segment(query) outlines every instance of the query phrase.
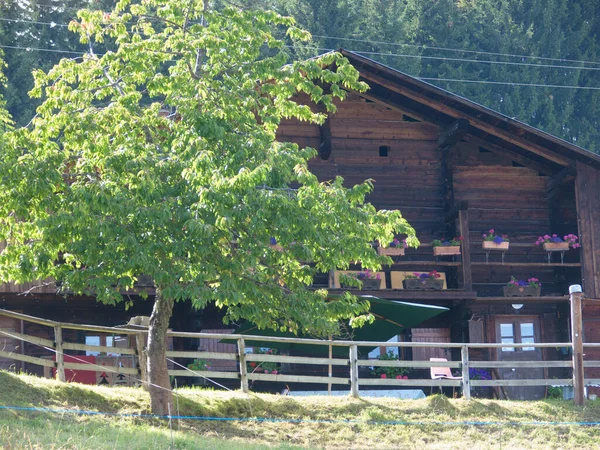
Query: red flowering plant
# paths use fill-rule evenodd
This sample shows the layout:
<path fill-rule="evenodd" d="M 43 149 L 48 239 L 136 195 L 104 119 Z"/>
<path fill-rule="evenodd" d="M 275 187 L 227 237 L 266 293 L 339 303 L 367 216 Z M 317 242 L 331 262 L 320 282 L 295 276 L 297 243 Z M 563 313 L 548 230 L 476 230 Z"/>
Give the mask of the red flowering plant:
<path fill-rule="evenodd" d="M 403 241 L 398 240 L 400 239 L 394 238 L 392 242 L 390 242 L 389 247 L 394 248 L 407 248 L 408 246 L 406 239 L 401 240 Z"/>
<path fill-rule="evenodd" d="M 415 272 L 411 275 L 412 274 L 408 274 L 403 277 L 406 279 L 425 279 L 432 278 L 437 279 L 441 278 L 441 274 L 440 274 L 435 270 L 432 271 L 428 273 L 426 273 Z"/>
<path fill-rule="evenodd" d="M 556 234 L 549 235 L 547 234 L 539 237 L 536 241 L 536 245 L 541 245 L 545 243 L 560 243 L 567 242 L 571 248 L 578 248 L 581 246 L 578 242 L 578 236 L 571 234 L 566 235 L 561 238 L 561 237 Z"/>
<path fill-rule="evenodd" d="M 504 242 L 509 242 L 508 236 L 504 235 L 496 234 L 495 230 L 493 228 L 487 231 L 487 233 L 483 233 L 482 237 L 483 237 L 484 241 L 493 242 L 496 244 L 500 244 Z"/>
<path fill-rule="evenodd" d="M 279 363 L 271 361 L 251 361 L 247 363 L 247 370 L 252 373 L 256 373 L 275 374 L 281 373 L 281 368 Z M 278 350 L 274 349 L 268 349 L 258 348 L 252 353 L 256 354 L 273 355 L 278 355 Z"/>
<path fill-rule="evenodd" d="M 374 367 L 371 373 L 373 376 L 377 376 L 381 378 L 385 378 L 408 379 L 407 375 L 410 369 L 403 367 Z M 386 354 L 382 354 L 378 356 L 378 360 L 387 360 L 385 361 L 399 360 L 398 355 L 392 351 L 388 351 Z"/>
<path fill-rule="evenodd" d="M 506 287 L 530 287 L 537 288 L 541 286 L 541 284 L 538 279 L 533 277 L 528 279 L 527 280 L 527 281 L 522 280 L 518 280 L 515 276 L 511 276 L 511 280 L 507 283 Z"/>

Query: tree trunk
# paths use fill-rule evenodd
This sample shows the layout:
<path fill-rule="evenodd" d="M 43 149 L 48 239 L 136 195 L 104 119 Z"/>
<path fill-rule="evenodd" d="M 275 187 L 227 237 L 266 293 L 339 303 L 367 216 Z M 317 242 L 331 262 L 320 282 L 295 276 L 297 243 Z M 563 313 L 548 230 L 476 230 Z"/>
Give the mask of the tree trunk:
<path fill-rule="evenodd" d="M 149 324 L 147 354 L 147 370 L 152 413 L 158 415 L 169 415 L 169 409 L 173 412 L 173 398 L 166 357 L 167 345 L 167 331 L 173 308 L 174 300 L 162 297 L 160 289 L 157 288 L 154 305 Z"/>

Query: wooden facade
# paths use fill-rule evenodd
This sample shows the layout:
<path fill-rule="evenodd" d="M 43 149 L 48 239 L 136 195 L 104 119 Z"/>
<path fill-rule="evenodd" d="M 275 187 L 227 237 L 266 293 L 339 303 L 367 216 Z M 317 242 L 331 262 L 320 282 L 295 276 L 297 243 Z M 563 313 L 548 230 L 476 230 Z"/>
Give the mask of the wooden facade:
<path fill-rule="evenodd" d="M 323 181 L 342 176 L 347 187 L 373 178 L 375 187 L 368 199 L 377 209 L 399 209 L 416 231 L 422 245 L 417 249 L 408 248 L 404 256 L 393 257 L 395 263 L 383 269 L 382 289 L 367 293 L 383 298 L 404 300 L 450 307 L 450 312 L 429 321 L 414 336 L 436 336 L 456 342 L 526 342 L 527 338 L 544 342 L 569 341 L 568 286 L 582 283 L 586 298 L 600 298 L 600 156 L 474 103 L 358 55 L 342 50 L 370 87 L 365 93 L 349 92 L 346 101 L 337 102 L 338 111 L 321 126 L 289 120 L 280 125 L 277 138 L 319 150 L 319 157 L 310 162 L 310 169 Z M 4 285 L 0 287 L 0 306 L 51 319 L 106 325 L 124 324 L 130 316 L 150 313 L 151 301 L 138 303 L 134 312 L 94 304 L 94 299 L 66 299 L 56 296 L 52 287 L 45 287 L 22 299 L 16 294 L 32 286 Z M 445 273 L 445 289 L 434 291 L 406 290 L 394 282 L 396 272 L 433 271 Z M 222 327 L 215 308 L 209 307 L 203 316 L 189 314 L 187 307 L 176 306 L 173 329 L 189 331 Z M 562 262 L 558 254 L 549 255 L 534 243 L 538 236 L 548 233 L 580 235 L 581 248 L 566 251 Z M 502 288 L 514 275 L 517 279 L 538 278 L 542 284 L 541 297 L 503 297 Z M 585 342 L 600 342 L 600 304 L 587 303 L 584 309 Z M 487 253 L 482 247 L 482 234 L 491 228 L 510 237 L 510 249 L 503 255 L 495 250 Z M 462 255 L 434 257 L 430 242 L 435 240 L 463 236 Z M 506 360 L 519 355 L 481 350 L 474 358 Z M 323 274 L 315 280 L 317 287 L 331 287 L 332 274 Z M 540 349 L 540 359 L 555 359 L 558 349 Z M 560 376 L 559 369 L 547 369 L 546 376 Z M 586 376 L 600 377 L 591 370 Z"/>
<path fill-rule="evenodd" d="M 600 174 L 600 159 L 597 155 L 450 93 L 355 54 L 342 50 L 370 87 L 366 93 L 349 92 L 346 101 L 337 103 L 338 110 L 320 127 L 287 120 L 279 130 L 279 139 L 320 149 L 320 157 L 310 163 L 311 170 L 323 181 L 342 176 L 349 187 L 368 178 L 374 180 L 374 190 L 367 200 L 379 209 L 398 209 L 416 230 L 422 246 L 417 249 L 406 249 L 405 256 L 393 257 L 395 263 L 385 269 L 386 282 L 381 285 L 393 288 L 367 292 L 380 297 L 451 306 L 451 312 L 427 324 L 428 330 L 438 329 L 440 337 L 450 329 L 452 342 L 554 342 L 569 341 L 569 319 L 568 286 L 581 283 L 587 298 L 600 298 Z M 393 284 L 397 272 L 436 270 L 445 274 L 448 288 L 440 291 L 408 291 Z M 580 237 L 581 248 L 548 255 L 535 241 L 538 236 L 554 233 L 560 236 L 572 233 Z M 524 281 L 534 276 L 542 282 L 541 297 L 503 297 L 503 288 L 512 276 Z M 433 257 L 430 241 L 461 235 L 464 239 L 461 257 Z M 588 304 L 584 312 L 585 342 L 600 342 L 600 307 Z M 504 254 L 482 249 L 482 234 L 493 228 L 497 233 L 509 235 L 510 249 Z M 512 351 L 479 352 L 473 356 L 480 359 L 519 360 L 521 350 Z M 552 359 L 559 356 L 559 349 L 537 350 L 540 359 Z M 537 398 L 541 393 L 513 393 L 516 399 L 525 396 Z M 561 369 L 546 369 L 545 376 L 560 376 Z M 529 376 L 519 369 L 510 376 Z"/>

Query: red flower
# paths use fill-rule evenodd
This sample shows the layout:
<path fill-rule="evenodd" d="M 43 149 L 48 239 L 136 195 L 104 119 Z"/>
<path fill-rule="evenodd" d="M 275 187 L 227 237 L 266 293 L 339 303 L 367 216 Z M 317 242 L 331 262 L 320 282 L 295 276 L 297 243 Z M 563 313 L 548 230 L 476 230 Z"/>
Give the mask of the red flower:
<path fill-rule="evenodd" d="M 387 375 L 384 373 L 380 375 L 380 378 L 385 379 L 387 378 Z"/>
<path fill-rule="evenodd" d="M 396 379 L 402 379 L 402 375 L 396 375 Z"/>
<path fill-rule="evenodd" d="M 249 363 L 250 367 L 254 368 L 255 366 L 256 368 L 257 363 L 255 362 L 251 362 Z"/>
<path fill-rule="evenodd" d="M 276 370 L 274 370 L 270 373 L 274 374 L 278 374 L 278 371 Z"/>

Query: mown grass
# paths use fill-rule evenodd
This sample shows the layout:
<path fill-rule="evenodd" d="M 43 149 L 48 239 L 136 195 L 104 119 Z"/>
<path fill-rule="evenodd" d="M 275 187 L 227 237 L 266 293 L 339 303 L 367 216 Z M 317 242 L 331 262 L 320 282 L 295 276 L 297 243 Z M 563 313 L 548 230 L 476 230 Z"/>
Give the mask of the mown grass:
<path fill-rule="evenodd" d="M 336 397 L 288 397 L 195 389 L 178 389 L 174 414 L 215 418 L 235 418 L 252 420 L 175 420 L 170 424 L 166 420 L 123 416 L 118 414 L 147 414 L 149 410 L 149 397 L 142 389 L 100 387 L 61 383 L 29 376 L 0 372 L 0 405 L 57 409 L 73 409 L 116 414 L 112 415 L 79 415 L 64 413 L 0 409 L 0 445 L 7 449 L 167 449 L 250 449 L 273 448 L 381 449 L 388 448 L 425 449 L 477 449 L 500 448 L 535 449 L 567 449 L 598 448 L 600 427 L 563 424 L 534 425 L 530 422 L 600 422 L 600 402 L 589 402 L 583 407 L 575 407 L 571 401 L 553 400 L 534 402 L 516 402 L 484 400 L 453 400 L 437 395 L 421 400 L 370 399 L 354 400 Z M 480 425 L 470 424 L 474 422 L 488 422 Z"/>

